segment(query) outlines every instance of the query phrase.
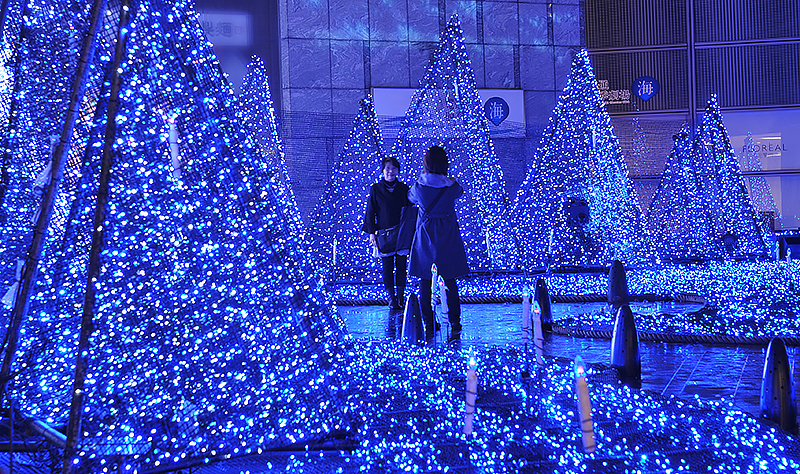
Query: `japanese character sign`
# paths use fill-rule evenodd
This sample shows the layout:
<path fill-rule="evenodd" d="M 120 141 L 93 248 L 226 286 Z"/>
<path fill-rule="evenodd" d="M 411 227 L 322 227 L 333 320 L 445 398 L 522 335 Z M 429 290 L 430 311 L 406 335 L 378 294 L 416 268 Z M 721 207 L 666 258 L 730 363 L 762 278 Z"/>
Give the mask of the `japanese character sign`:
<path fill-rule="evenodd" d="M 495 126 L 499 126 L 509 115 L 510 109 L 506 101 L 500 97 L 492 97 L 485 102 L 484 109 L 484 113 L 488 120 L 492 122 Z"/>
<path fill-rule="evenodd" d="M 634 81 L 631 87 L 631 92 L 644 101 L 647 101 L 658 93 L 660 89 L 660 84 L 655 78 L 648 76 L 642 76 Z"/>

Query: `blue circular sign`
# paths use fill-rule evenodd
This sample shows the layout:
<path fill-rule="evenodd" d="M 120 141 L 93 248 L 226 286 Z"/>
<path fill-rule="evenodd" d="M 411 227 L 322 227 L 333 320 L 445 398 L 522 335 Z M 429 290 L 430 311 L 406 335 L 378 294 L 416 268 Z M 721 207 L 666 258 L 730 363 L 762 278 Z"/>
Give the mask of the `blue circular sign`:
<path fill-rule="evenodd" d="M 631 93 L 644 101 L 647 101 L 659 92 L 660 88 L 660 84 L 655 78 L 648 76 L 642 76 L 634 81 L 631 87 Z"/>
<path fill-rule="evenodd" d="M 509 116 L 510 108 L 506 101 L 500 97 L 493 97 L 488 99 L 484 105 L 484 113 L 487 119 L 496 126 L 498 126 Z"/>

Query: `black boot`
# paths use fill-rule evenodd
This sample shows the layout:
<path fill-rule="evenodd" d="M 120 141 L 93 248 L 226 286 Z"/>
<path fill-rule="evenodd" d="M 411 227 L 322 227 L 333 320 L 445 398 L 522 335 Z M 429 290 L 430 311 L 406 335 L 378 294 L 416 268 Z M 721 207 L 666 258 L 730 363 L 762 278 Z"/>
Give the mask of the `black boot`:
<path fill-rule="evenodd" d="M 386 289 L 388 298 L 388 308 L 391 310 L 397 310 L 401 309 L 400 304 L 399 306 L 398 301 L 393 288 L 391 289 Z"/>
<path fill-rule="evenodd" d="M 398 309 L 403 309 L 405 306 L 405 302 L 404 287 L 397 287 L 396 292 L 396 301 L 398 305 Z"/>

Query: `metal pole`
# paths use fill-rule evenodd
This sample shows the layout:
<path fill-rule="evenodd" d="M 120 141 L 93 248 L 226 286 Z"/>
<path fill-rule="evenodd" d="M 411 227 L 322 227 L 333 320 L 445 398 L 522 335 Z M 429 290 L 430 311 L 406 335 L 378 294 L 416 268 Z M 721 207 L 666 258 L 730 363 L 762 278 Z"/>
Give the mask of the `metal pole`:
<path fill-rule="evenodd" d="M 98 25 L 107 0 L 95 0 L 90 26 L 82 51 L 76 72 L 76 77 L 61 137 L 52 158 L 51 169 L 52 176 L 47 184 L 41 205 L 41 211 L 34 230 L 33 237 L 28 253 L 9 324 L 8 343 L 0 374 L 0 402 L 5 398 L 12 363 L 15 356 L 21 322 L 25 317 L 29 308 L 31 291 L 36 281 L 39 262 L 60 181 L 63 175 L 63 168 L 66 161 L 75 124 L 79 115 L 81 102 L 84 96 L 89 73 L 89 63 L 94 54 Z"/>
<path fill-rule="evenodd" d="M 695 28 L 694 5 L 694 0 L 687 0 L 686 4 L 687 12 L 687 56 L 688 62 L 687 66 L 688 78 L 689 102 L 689 111 L 691 128 L 689 136 L 693 138 L 696 131 L 697 121 L 697 93 L 695 43 Z"/>
<path fill-rule="evenodd" d="M 14 469 L 13 465 L 14 443 L 14 425 L 15 421 L 14 404 L 12 399 L 9 408 L 9 420 L 10 430 L 9 443 L 10 447 L 9 456 L 9 474 L 13 474 Z"/>
<path fill-rule="evenodd" d="M 92 239 L 87 272 L 87 281 L 83 307 L 80 336 L 77 351 L 72 397 L 64 454 L 63 474 L 73 473 L 73 460 L 80 435 L 81 418 L 84 395 L 83 391 L 88 359 L 89 338 L 93 330 L 93 313 L 95 301 L 95 285 L 100 271 L 100 255 L 103 244 L 105 214 L 108 201 L 109 185 L 112 164 L 113 146 L 116 134 L 116 119 L 121 79 L 120 63 L 126 52 L 127 31 L 130 15 L 130 0 L 121 0 L 119 28 L 112 71 L 111 87 L 108 105 L 106 129 L 102 155 L 102 161 L 97 194 L 97 204 L 94 217 Z"/>

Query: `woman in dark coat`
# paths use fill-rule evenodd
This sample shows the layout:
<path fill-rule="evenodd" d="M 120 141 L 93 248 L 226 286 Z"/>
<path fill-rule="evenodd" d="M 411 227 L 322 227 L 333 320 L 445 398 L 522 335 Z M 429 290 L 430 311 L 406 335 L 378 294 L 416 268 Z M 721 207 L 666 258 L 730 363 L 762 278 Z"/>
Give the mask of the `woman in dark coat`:
<path fill-rule="evenodd" d="M 371 244 L 377 249 L 376 231 L 400 224 L 402 208 L 410 205 L 408 198 L 409 187 L 397 179 L 400 167 L 399 163 L 396 158 L 390 156 L 383 159 L 381 165 L 382 179 L 371 187 L 362 230 L 368 233 Z M 383 253 L 377 252 L 382 259 L 382 278 L 389 301 L 389 309 L 401 309 L 404 300 L 403 295 L 406 284 L 407 256 L 410 250 L 406 248 Z"/>
<path fill-rule="evenodd" d="M 420 207 L 411 255 L 410 274 L 421 278 L 420 287 L 420 302 L 426 329 L 426 337 L 431 338 L 435 332 L 431 302 L 432 264 L 436 264 L 438 273 L 444 280 L 447 290 L 447 300 L 453 340 L 459 338 L 461 330 L 460 303 L 456 278 L 468 274 L 469 270 L 466 254 L 455 212 L 455 202 L 463 193 L 463 189 L 456 180 L 447 176 L 448 166 L 448 158 L 445 150 L 437 146 L 433 146 L 427 152 L 423 161 L 423 173 L 409 191 L 409 200 Z"/>

